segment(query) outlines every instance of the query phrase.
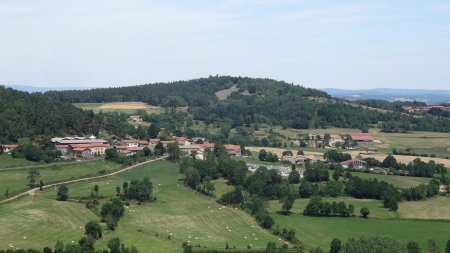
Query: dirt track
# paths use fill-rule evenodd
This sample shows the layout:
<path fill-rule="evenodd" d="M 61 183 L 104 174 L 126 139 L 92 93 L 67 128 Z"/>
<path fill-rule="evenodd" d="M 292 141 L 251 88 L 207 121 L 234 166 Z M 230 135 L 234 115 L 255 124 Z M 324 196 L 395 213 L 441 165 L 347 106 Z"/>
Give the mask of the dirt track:
<path fill-rule="evenodd" d="M 155 159 L 136 164 L 119 170 L 108 174 L 97 176 L 83 178 L 71 180 L 69 180 L 57 183 L 46 185 L 42 188 L 45 189 L 53 187 L 60 185 L 67 184 L 68 184 L 90 180 L 103 178 L 116 175 L 135 168 L 145 164 L 160 160 L 166 159 L 166 157 L 161 157 Z M 22 196 L 29 195 L 27 194 L 34 195 L 38 190 L 39 192 L 39 188 L 35 188 L 19 194 L 9 198 L 2 201 L 0 201 L 0 204 L 2 204 L 16 199 Z"/>

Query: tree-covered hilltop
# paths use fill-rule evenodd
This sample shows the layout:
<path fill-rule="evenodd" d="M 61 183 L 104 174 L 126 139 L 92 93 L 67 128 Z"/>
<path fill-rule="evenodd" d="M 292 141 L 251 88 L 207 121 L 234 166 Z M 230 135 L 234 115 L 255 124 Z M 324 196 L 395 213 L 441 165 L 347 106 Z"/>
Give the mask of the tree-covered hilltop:
<path fill-rule="evenodd" d="M 54 91 L 46 92 L 46 96 L 60 101 L 73 103 L 82 102 L 122 102 L 141 101 L 153 105 L 168 107 L 187 106 L 194 119 L 223 126 L 235 127 L 263 123 L 271 125 L 280 125 L 298 129 L 335 127 L 367 129 L 369 127 L 379 127 L 388 132 L 419 130 L 426 131 L 437 131 L 446 132 L 450 131 L 450 119 L 431 115 L 424 115 L 420 117 L 411 116 L 398 111 L 380 111 L 350 102 L 332 98 L 325 92 L 296 85 L 270 79 L 222 76 L 210 76 L 210 77 L 191 80 L 114 88 L 105 88 L 86 90 Z M 235 87 L 235 89 L 219 99 L 215 92 L 222 91 Z"/>
<path fill-rule="evenodd" d="M 39 93 L 35 93 L 31 94 L 0 86 L 0 143 L 16 142 L 20 138 L 27 137 L 33 139 L 36 137 L 44 135 L 63 135 L 70 134 L 74 135 L 95 134 L 101 129 L 108 129 L 113 132 L 122 122 L 118 117 L 113 115 L 95 114 L 91 111 L 85 111 L 70 104 L 57 101 Z"/>
<path fill-rule="evenodd" d="M 244 88 L 250 87 L 250 93 L 255 85 L 263 91 L 274 91 L 292 86 L 284 82 L 267 79 L 258 79 L 241 77 L 221 76 L 211 76 L 207 78 L 202 78 L 184 81 L 179 81 L 164 83 L 159 83 L 131 86 L 111 88 L 98 88 L 87 90 L 50 91 L 45 93 L 48 96 L 63 102 L 78 103 L 82 103 L 91 102 L 95 103 L 108 102 L 123 102 L 138 101 L 147 103 L 151 105 L 159 105 L 167 107 L 176 106 L 188 106 L 192 107 L 201 106 L 206 106 L 217 102 L 218 98 L 216 97 L 215 92 L 230 88 L 234 83 Z M 304 88 L 297 86 L 297 91 L 304 96 L 330 97 L 325 93 L 318 90 Z"/>

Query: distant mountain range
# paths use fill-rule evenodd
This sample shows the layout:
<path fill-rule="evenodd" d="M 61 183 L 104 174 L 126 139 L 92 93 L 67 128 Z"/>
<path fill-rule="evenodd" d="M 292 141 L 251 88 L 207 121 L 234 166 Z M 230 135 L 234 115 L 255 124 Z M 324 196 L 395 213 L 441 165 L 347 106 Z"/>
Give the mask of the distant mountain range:
<path fill-rule="evenodd" d="M 450 90 L 436 90 L 414 89 L 400 89 L 382 88 L 368 89 L 350 90 L 330 88 L 321 89 L 334 97 L 336 97 L 351 100 L 377 99 L 391 101 L 416 101 L 425 102 L 429 104 L 438 104 L 443 103 L 450 102 Z"/>

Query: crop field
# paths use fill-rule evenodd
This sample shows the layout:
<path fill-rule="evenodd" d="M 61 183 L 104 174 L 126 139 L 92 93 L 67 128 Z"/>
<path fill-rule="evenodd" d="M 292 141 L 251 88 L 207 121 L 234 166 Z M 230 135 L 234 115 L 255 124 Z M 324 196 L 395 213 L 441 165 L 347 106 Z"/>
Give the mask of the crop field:
<path fill-rule="evenodd" d="M 329 249 L 329 244 L 333 238 L 337 238 L 341 240 L 345 240 L 352 237 L 359 237 L 363 235 L 374 236 L 390 236 L 406 242 L 413 240 L 420 244 L 422 249 L 426 248 L 426 241 L 429 239 L 435 239 L 440 248 L 444 248 L 450 234 L 450 221 L 412 220 L 395 218 L 398 214 L 401 218 L 408 211 L 407 208 L 420 208 L 423 204 L 419 202 L 410 202 L 411 206 L 400 206 L 399 214 L 387 211 L 383 210 L 379 202 L 371 200 L 344 200 L 347 204 L 351 203 L 355 205 L 355 213 L 359 214 L 360 207 L 365 206 L 369 207 L 371 213 L 368 219 L 357 217 L 344 218 L 336 217 L 316 217 L 304 216 L 300 214 L 307 201 L 303 200 L 296 200 L 293 211 L 295 213 L 288 216 L 282 215 L 277 212 L 282 208 L 278 202 L 271 203 L 270 212 L 275 221 L 282 228 L 292 228 L 296 230 L 298 238 L 307 246 L 311 247 L 315 247 L 319 246 L 325 249 Z M 427 216 L 431 213 L 425 211 Z"/>
<path fill-rule="evenodd" d="M 17 167 L 28 166 L 37 164 L 36 162 L 32 162 L 25 159 L 19 158 L 14 158 L 10 155 L 0 155 L 0 169 L 7 168 Z"/>
<path fill-rule="evenodd" d="M 92 175 L 98 175 L 105 172 L 117 169 L 121 166 L 120 165 L 100 160 L 89 162 L 85 162 L 77 164 L 58 164 L 54 166 L 38 168 L 37 169 L 40 175 L 37 179 L 36 183 L 39 184 L 40 179 L 46 184 L 63 180 L 89 176 Z M 9 189 L 9 194 L 12 195 L 17 192 L 29 189 L 28 185 L 29 181 L 27 178 L 29 169 L 18 169 L 16 170 L 10 170 L 0 171 L 0 200 L 5 198 L 5 194 L 6 189 Z"/>
<path fill-rule="evenodd" d="M 223 248 L 228 241 L 230 247 L 245 248 L 250 244 L 255 248 L 264 248 L 268 241 L 279 241 L 266 230 L 259 227 L 252 217 L 243 211 L 228 207 L 224 207 L 216 203 L 215 199 L 203 196 L 183 186 L 178 179 L 180 178 L 177 165 L 164 161 L 158 161 L 104 180 L 78 183 L 69 185 L 69 195 L 72 200 L 80 197 L 89 195 L 92 187 L 96 184 L 100 187 L 99 195 L 106 197 L 115 196 L 115 186 L 120 185 L 126 180 L 139 179 L 148 176 L 153 183 L 156 202 L 142 205 L 132 205 L 128 208 L 124 218 L 120 222 L 117 231 L 106 233 L 105 240 L 101 240 L 98 245 L 102 247 L 106 245 L 106 239 L 117 236 L 121 237 L 126 245 L 135 245 L 142 252 L 174 252 L 176 248 L 180 248 L 182 242 L 187 241 L 204 246 Z M 20 230 L 12 238 L 6 232 L 1 238 L 19 245 L 21 238 L 26 237 L 35 232 L 25 228 Z M 33 197 L 55 202 L 56 189 L 49 189 Z M 49 242 L 46 238 L 36 239 L 37 245 L 44 245 Z M 22 205 L 21 203 L 30 199 L 29 197 L 15 201 L 13 205 Z M 76 210 L 88 210 L 81 204 L 76 204 Z M 5 207 L 13 208 L 8 205 L 0 206 L 0 214 Z M 77 239 L 75 232 L 67 240 Z M 30 219 L 31 224 L 39 221 Z M 14 218 L 13 211 L 10 218 Z"/>
<path fill-rule="evenodd" d="M 167 110 L 159 106 L 152 106 L 142 102 L 112 102 L 110 103 L 75 103 L 74 105 L 80 108 L 87 110 L 92 110 L 96 113 L 101 112 L 99 111 L 106 112 L 119 112 L 130 113 L 130 114 L 138 112 L 140 110 L 142 110 L 149 114 L 158 114 L 163 113 Z M 179 107 L 176 111 L 186 111 L 188 107 Z"/>

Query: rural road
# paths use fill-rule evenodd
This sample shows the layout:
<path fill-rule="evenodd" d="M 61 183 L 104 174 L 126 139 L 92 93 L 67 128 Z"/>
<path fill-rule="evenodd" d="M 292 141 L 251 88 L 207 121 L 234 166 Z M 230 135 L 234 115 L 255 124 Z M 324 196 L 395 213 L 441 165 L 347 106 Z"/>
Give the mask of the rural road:
<path fill-rule="evenodd" d="M 151 160 L 150 160 L 130 166 L 110 173 L 98 176 L 89 177 L 77 179 L 69 180 L 43 186 L 43 189 L 54 187 L 59 185 L 68 184 L 85 181 L 89 181 L 90 180 L 103 178 L 116 175 L 133 169 L 142 165 L 156 161 L 165 159 L 168 157 L 164 156 Z M 16 199 L 22 196 L 30 194 L 35 194 L 38 190 L 39 192 L 39 188 L 34 188 L 4 200 L 0 201 L 0 204 L 2 204 Z"/>

